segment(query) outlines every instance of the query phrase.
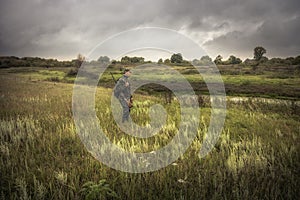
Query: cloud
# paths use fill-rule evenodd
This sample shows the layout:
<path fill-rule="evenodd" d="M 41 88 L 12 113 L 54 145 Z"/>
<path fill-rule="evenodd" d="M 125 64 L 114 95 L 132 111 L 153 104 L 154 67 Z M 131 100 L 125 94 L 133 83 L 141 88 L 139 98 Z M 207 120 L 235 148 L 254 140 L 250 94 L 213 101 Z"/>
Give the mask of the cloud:
<path fill-rule="evenodd" d="M 220 51 L 218 52 L 223 52 L 225 57 L 226 57 L 232 54 L 238 55 L 244 58 L 253 58 L 253 49 L 257 46 L 262 46 L 266 48 L 268 57 L 279 57 L 296 56 L 300 54 L 300 40 L 297 34 L 300 29 L 300 17 L 296 16 L 289 19 L 281 19 L 275 18 L 264 21 L 260 26 L 249 28 L 242 32 L 240 31 L 233 31 L 217 37 L 212 40 L 205 43 L 204 46 L 205 48 L 215 52 Z"/>
<path fill-rule="evenodd" d="M 0 55 L 32 56 L 51 57 L 62 59 L 72 59 L 79 53 L 87 53 L 100 42 L 113 35 L 122 31 L 138 27 L 153 26 L 174 29 L 190 37 L 201 45 L 212 55 L 222 54 L 224 56 L 232 54 L 242 57 L 251 57 L 253 48 L 257 45 L 265 45 L 269 55 L 280 56 L 299 54 L 299 44 L 298 33 L 300 29 L 299 24 L 299 0 L 267 0 L 263 1 L 259 0 L 242 1 L 234 0 L 189 0 L 185 1 L 173 0 L 156 0 L 150 1 L 130 0 L 100 1 L 86 0 L 82 1 L 76 0 L 33 0 L 29 1 L 15 0 L 2 0 L 0 10 Z"/>

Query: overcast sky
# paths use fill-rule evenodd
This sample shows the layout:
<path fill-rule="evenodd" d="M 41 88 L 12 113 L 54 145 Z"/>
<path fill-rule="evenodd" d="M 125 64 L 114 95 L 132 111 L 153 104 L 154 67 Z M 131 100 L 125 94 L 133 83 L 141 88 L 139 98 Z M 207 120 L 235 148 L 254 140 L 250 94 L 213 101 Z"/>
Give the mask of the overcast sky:
<path fill-rule="evenodd" d="M 107 1 L 101 0 L 0 0 L 0 55 L 29 56 L 34 56 L 66 60 L 75 58 L 78 53 L 86 54 L 92 50 L 95 46 L 109 37 L 122 31 L 140 27 L 147 27 L 151 26 L 172 29 L 178 31 L 194 40 L 206 50 L 212 58 L 220 54 L 226 59 L 232 54 L 244 59 L 253 57 L 253 48 L 260 45 L 267 49 L 267 57 L 283 57 L 300 55 L 300 0 L 294 0 L 180 0 L 111 0 Z M 147 56 L 148 59 L 158 59 L 160 55 Z"/>

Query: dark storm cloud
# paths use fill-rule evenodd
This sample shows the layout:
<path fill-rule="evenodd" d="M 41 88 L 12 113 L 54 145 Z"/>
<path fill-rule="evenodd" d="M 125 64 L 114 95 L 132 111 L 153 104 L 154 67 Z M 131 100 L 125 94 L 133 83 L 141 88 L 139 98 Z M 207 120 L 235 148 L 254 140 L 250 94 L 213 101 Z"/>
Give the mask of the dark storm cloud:
<path fill-rule="evenodd" d="M 0 55 L 36 56 L 62 58 L 74 58 L 78 52 L 87 53 L 97 44 L 113 34 L 136 27 L 153 26 L 163 27 L 177 30 L 189 36 L 200 44 L 212 55 L 221 54 L 225 57 L 231 54 L 243 57 L 252 57 L 252 49 L 257 45 L 265 45 L 270 56 L 300 55 L 298 33 L 300 29 L 299 24 L 299 0 L 293 0 L 251 0 L 247 1 L 229 0 L 212 0 L 208 1 L 196 0 L 181 1 L 177 0 L 144 1 L 136 0 L 127 1 L 123 0 L 112 1 L 72 0 L 57 1 L 35 0 L 30 1 L 2 0 L 0 10 Z"/>
<path fill-rule="evenodd" d="M 154 12 L 141 9 L 144 6 L 138 1 L 121 1 L 117 2 L 109 1 L 52 1 L 17 1 L 14 0 L 10 1 L 1 1 L 0 16 L 1 14 L 0 23 L 1 28 L 0 41 L 0 54 L 24 56 L 36 55 L 40 56 L 65 57 L 75 57 L 78 52 L 87 52 L 92 49 L 95 45 L 108 37 L 121 31 L 141 25 L 146 22 L 151 21 L 159 10 L 154 5 L 152 10 L 150 5 L 146 7 Z"/>
<path fill-rule="evenodd" d="M 261 45 L 266 48 L 269 57 L 276 57 L 295 56 L 300 54 L 300 41 L 298 35 L 300 28 L 300 24 L 299 5 L 298 1 L 284 1 L 271 4 L 269 3 L 264 12 L 260 10 L 260 15 L 256 14 L 253 9 L 253 17 L 250 15 L 245 15 L 248 17 L 237 16 L 236 19 L 232 18 L 231 24 L 242 22 L 244 25 L 241 24 L 234 29 L 227 32 L 206 42 L 204 46 L 208 51 L 217 52 L 218 50 L 225 52 L 225 55 L 235 54 L 244 57 L 242 58 L 249 57 L 248 58 L 253 56 L 253 48 L 256 46 Z"/>
<path fill-rule="evenodd" d="M 240 31 L 235 31 L 229 32 L 223 35 L 205 43 L 204 47 L 213 51 L 217 52 L 219 48 L 224 50 L 226 56 L 231 54 L 235 54 L 240 56 L 249 58 L 253 57 L 253 48 L 257 46 L 264 46 L 267 50 L 267 56 L 272 57 L 283 57 L 300 55 L 300 40 L 298 36 L 300 28 L 300 17 L 296 17 L 288 20 L 273 19 L 269 19 L 265 21 L 259 26 L 251 31 L 247 30 L 242 32 Z"/>
<path fill-rule="evenodd" d="M 285 1 L 275 0 L 251 0 L 247 1 L 227 0 L 217 0 L 203 1 L 191 0 L 189 1 L 178 1 L 171 6 L 169 14 L 184 20 L 186 22 L 182 26 L 184 33 L 191 35 L 193 39 L 197 40 L 211 55 L 221 54 L 225 57 L 234 54 L 244 58 L 253 56 L 253 48 L 258 45 L 265 45 L 268 51 L 268 56 L 277 56 L 300 55 L 300 46 L 298 34 L 300 30 L 299 16 L 300 10 L 300 1 L 296 0 L 289 0 Z"/>

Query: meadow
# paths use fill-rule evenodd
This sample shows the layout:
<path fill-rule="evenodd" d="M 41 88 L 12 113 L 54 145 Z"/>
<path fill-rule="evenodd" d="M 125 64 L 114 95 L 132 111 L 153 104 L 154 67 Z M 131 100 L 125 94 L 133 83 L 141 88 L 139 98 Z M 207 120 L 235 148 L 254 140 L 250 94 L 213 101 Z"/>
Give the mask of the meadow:
<path fill-rule="evenodd" d="M 227 115 L 222 133 L 214 149 L 205 158 L 199 158 L 198 154 L 209 123 L 211 108 L 209 102 L 205 97 L 201 109 L 201 118 L 196 138 L 188 149 L 177 161 L 166 167 L 157 171 L 136 174 L 123 172 L 112 169 L 96 160 L 85 148 L 77 134 L 72 115 L 72 94 L 74 77 L 66 76 L 68 68 L 45 69 L 41 68 L 9 68 L 0 70 L 0 124 L 0 199 L 192 199 L 297 199 L 299 195 L 299 178 L 300 159 L 299 154 L 300 116 L 299 93 L 300 78 L 295 75 L 283 78 L 277 77 L 272 73 L 257 75 L 224 75 L 223 79 L 234 95 L 227 97 Z M 165 107 L 168 113 L 167 124 L 157 136 L 146 139 L 133 138 L 125 134 L 112 122 L 113 118 L 109 108 L 113 83 L 108 72 L 103 78 L 104 84 L 97 88 L 96 99 L 96 107 L 97 115 L 106 134 L 113 142 L 128 151 L 145 152 L 152 151 L 166 144 L 176 134 L 179 110 L 177 101 L 168 104 L 163 97 L 142 91 L 134 95 L 135 102 L 131 115 L 136 124 L 147 124 L 150 105 L 159 103 Z M 258 98 L 236 98 L 235 96 L 248 96 L 254 93 L 240 93 L 239 86 L 251 88 L 261 88 L 265 86 L 265 92 L 255 91 Z M 194 76 L 186 73 L 189 80 L 193 82 Z M 268 101 L 260 97 L 268 97 Z M 121 74 L 114 70 L 117 76 Z"/>

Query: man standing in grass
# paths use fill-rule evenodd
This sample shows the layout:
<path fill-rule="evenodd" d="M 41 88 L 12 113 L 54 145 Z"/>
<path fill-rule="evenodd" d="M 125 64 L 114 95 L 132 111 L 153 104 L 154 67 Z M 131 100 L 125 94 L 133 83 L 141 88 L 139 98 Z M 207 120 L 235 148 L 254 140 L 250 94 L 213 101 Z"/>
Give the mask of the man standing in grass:
<path fill-rule="evenodd" d="M 130 109 L 132 106 L 131 95 L 130 88 L 130 84 L 128 80 L 131 74 L 131 72 L 129 69 L 125 69 L 124 72 L 123 76 L 118 80 L 114 90 L 114 94 L 118 99 L 121 105 L 123 110 L 122 120 L 123 124 L 125 121 L 128 121 L 130 110 Z"/>

